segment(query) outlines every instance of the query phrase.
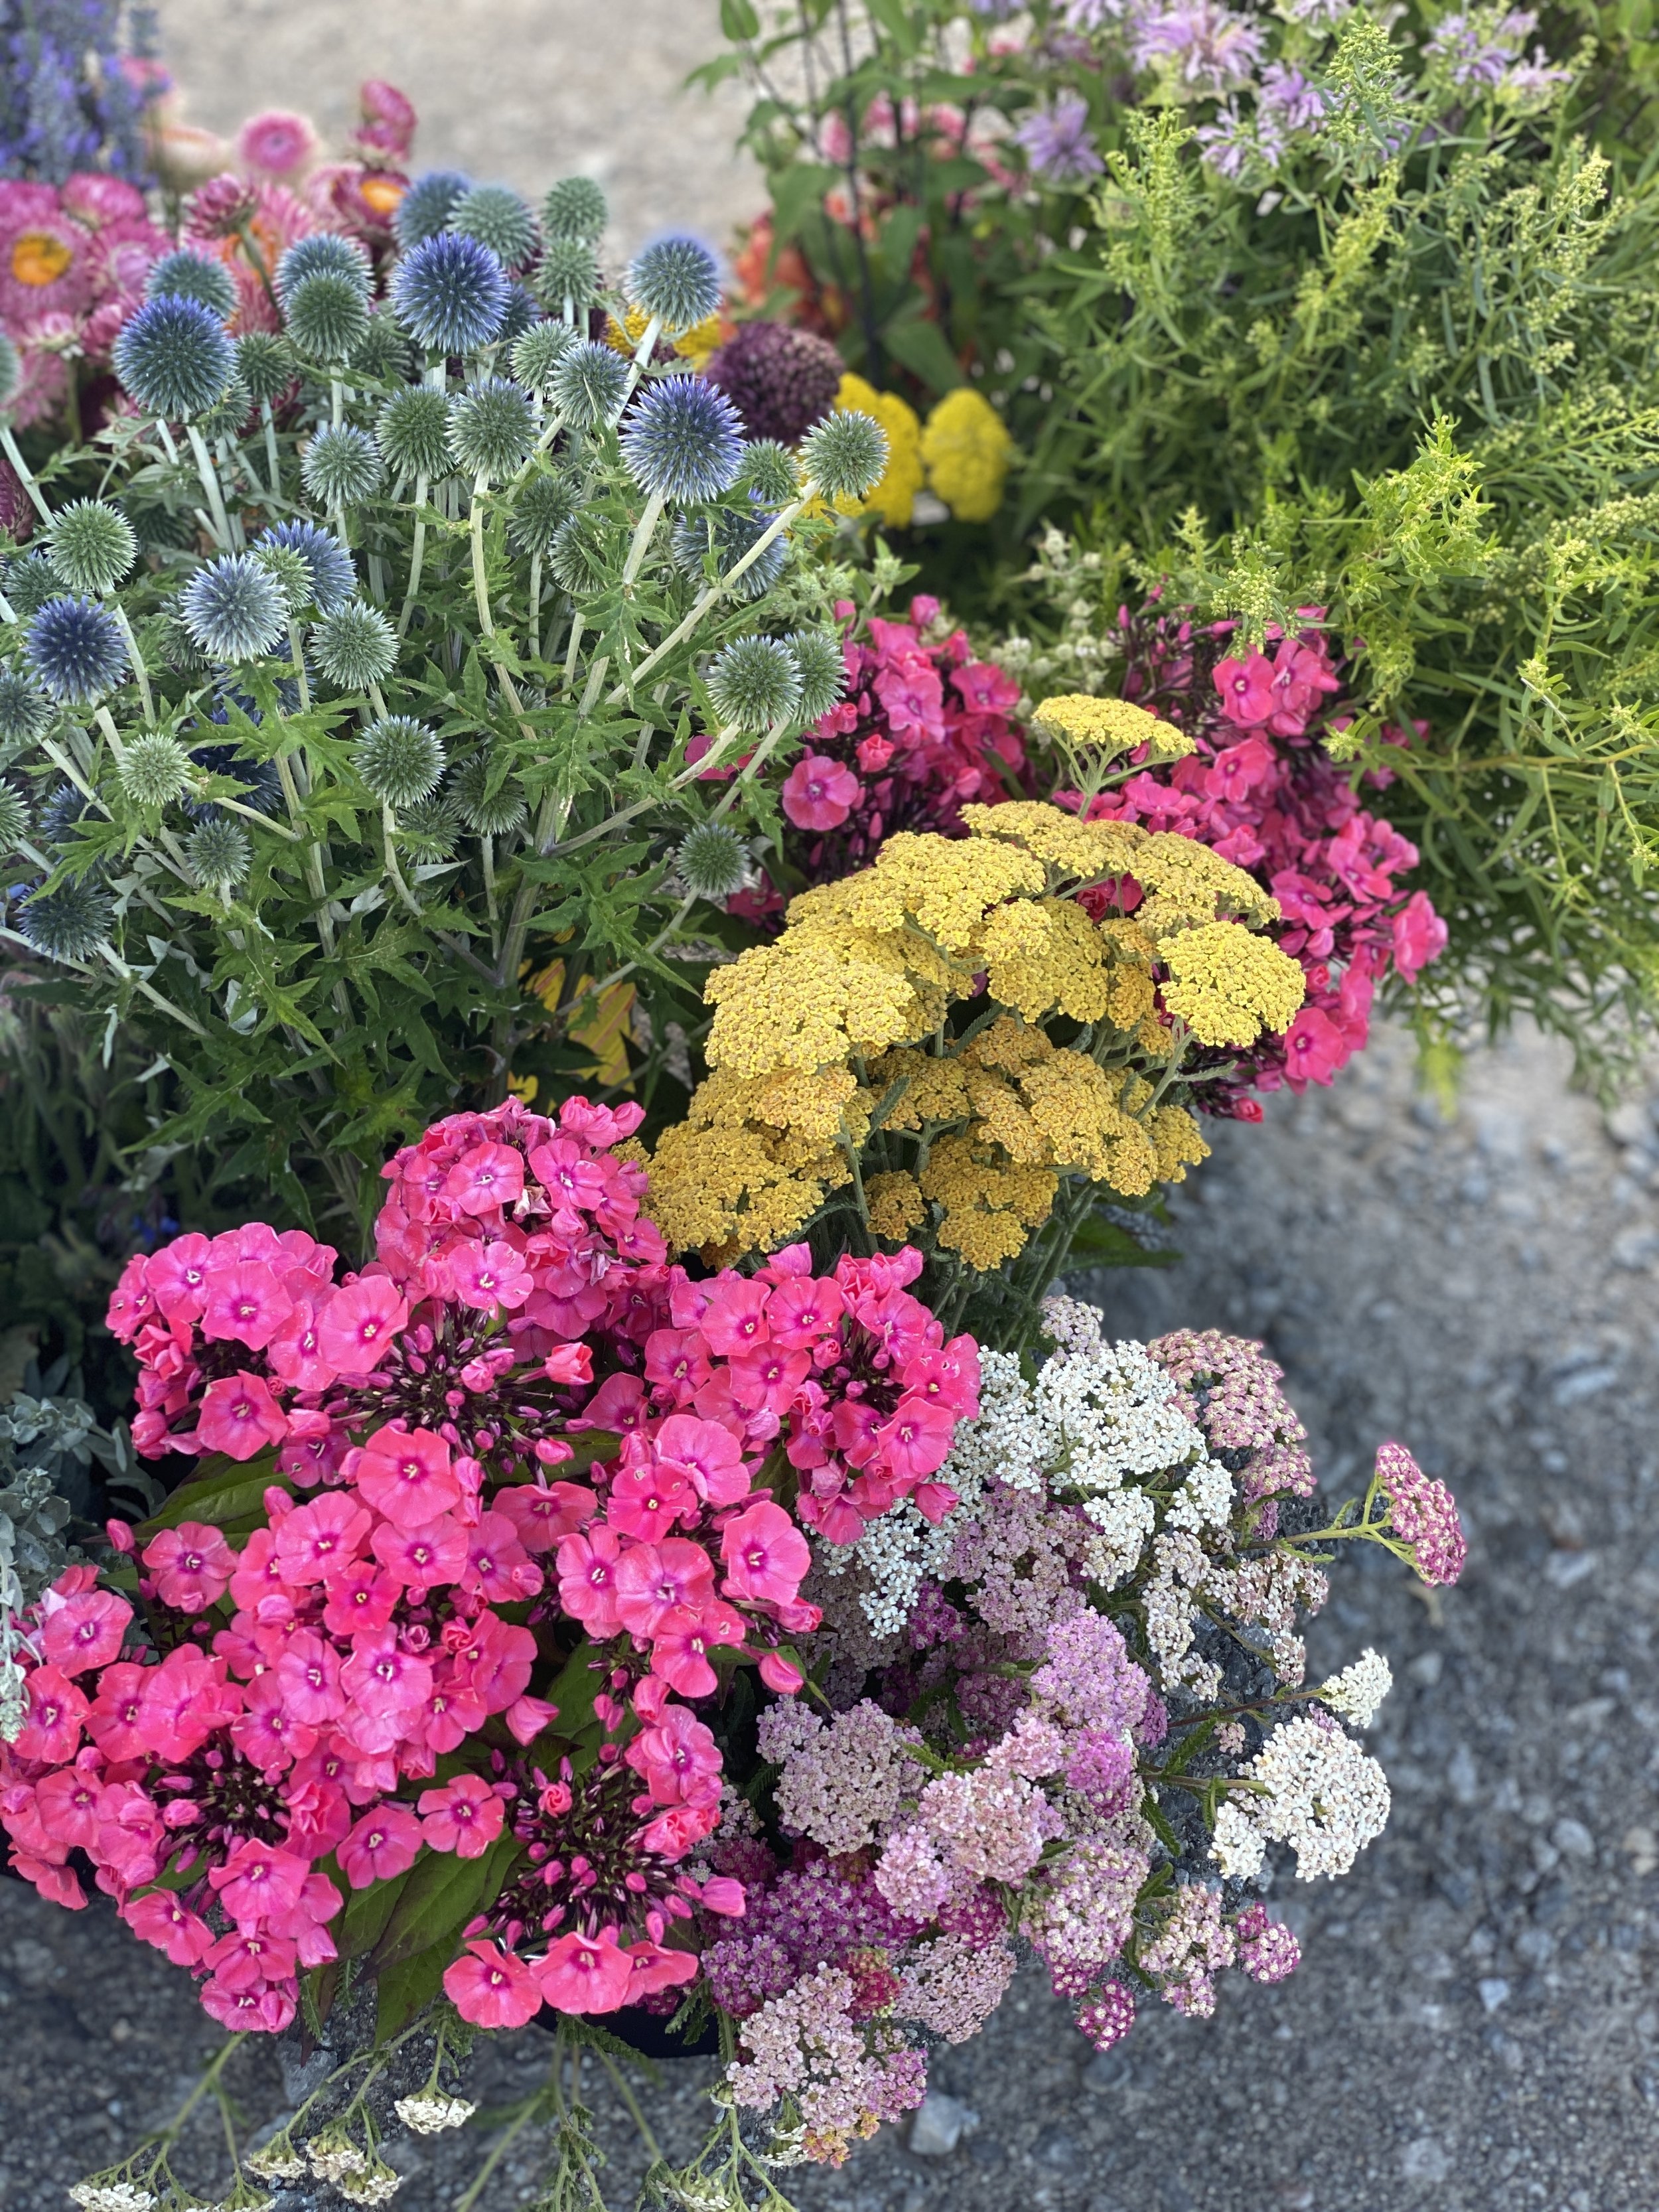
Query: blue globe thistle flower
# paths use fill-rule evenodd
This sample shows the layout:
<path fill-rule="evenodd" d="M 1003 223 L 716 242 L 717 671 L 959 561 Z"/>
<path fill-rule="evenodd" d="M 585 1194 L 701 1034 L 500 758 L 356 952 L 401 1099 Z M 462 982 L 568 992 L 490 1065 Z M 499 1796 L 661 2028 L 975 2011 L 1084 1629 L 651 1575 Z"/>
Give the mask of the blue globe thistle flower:
<path fill-rule="evenodd" d="M 107 937 L 113 921 L 113 902 L 92 878 L 64 884 L 57 891 L 35 896 L 22 906 L 18 919 L 18 930 L 34 951 L 45 957 L 68 963 L 85 961 Z"/>
<path fill-rule="evenodd" d="M 834 412 L 808 431 L 802 443 L 802 462 L 811 482 L 826 497 L 862 499 L 879 480 L 886 466 L 889 445 L 887 433 L 873 417 L 855 410 Z"/>
<path fill-rule="evenodd" d="M 578 483 L 558 471 L 533 476 L 516 491 L 507 524 L 508 537 L 516 550 L 529 555 L 547 554 L 558 531 L 577 510 L 581 496 Z"/>
<path fill-rule="evenodd" d="M 515 191 L 503 185 L 483 185 L 472 186 L 456 201 L 450 211 L 447 228 L 483 243 L 507 268 L 520 267 L 529 260 L 538 243 L 537 226 L 530 208 Z"/>
<path fill-rule="evenodd" d="M 100 501 L 83 498 L 55 512 L 47 528 L 48 556 L 55 571 L 71 591 L 99 597 L 125 576 L 137 556 L 137 538 L 130 523 L 119 511 Z"/>
<path fill-rule="evenodd" d="M 328 614 L 348 600 L 356 590 L 356 578 L 350 554 L 334 534 L 307 520 L 287 520 L 273 526 L 260 534 L 257 544 L 283 548 L 301 556 L 309 574 L 309 599 L 319 613 Z"/>
<path fill-rule="evenodd" d="M 459 817 L 467 828 L 480 836 L 503 836 L 517 828 L 526 820 L 527 809 L 520 790 L 509 776 L 497 781 L 491 752 L 483 748 L 468 757 L 453 774 L 450 793 Z"/>
<path fill-rule="evenodd" d="M 0 670 L 0 743 L 13 746 L 29 743 L 44 732 L 55 717 L 52 702 L 22 675 L 14 670 Z"/>
<path fill-rule="evenodd" d="M 708 673 L 709 696 L 723 723 L 745 732 L 758 733 L 773 723 L 798 716 L 800 701 L 800 676 L 795 658 L 783 642 L 763 635 L 738 639 L 718 656 Z"/>
<path fill-rule="evenodd" d="M 19 618 L 26 619 L 54 598 L 61 596 L 63 580 L 58 577 L 45 550 L 38 547 L 34 550 L 6 562 L 3 569 L 3 592 Z"/>
<path fill-rule="evenodd" d="M 208 307 L 221 321 L 228 321 L 238 304 L 234 282 L 223 262 L 185 247 L 164 255 L 151 266 L 145 279 L 145 298 L 149 301 L 170 296 L 191 299 Z"/>
<path fill-rule="evenodd" d="M 350 355 L 350 367 L 368 380 L 394 383 L 403 383 L 410 370 L 410 348 L 390 309 L 382 306 L 370 313 L 362 335 Z"/>
<path fill-rule="evenodd" d="M 469 473 L 498 481 L 518 468 L 536 441 L 536 420 L 528 397 L 517 385 L 500 377 L 481 379 L 451 400 L 448 441 L 453 457 Z"/>
<path fill-rule="evenodd" d="M 307 489 L 327 506 L 342 507 L 356 504 L 371 496 L 380 483 L 383 469 L 382 458 L 373 437 L 366 431 L 348 424 L 324 426 L 313 434 L 301 463 L 301 477 Z"/>
<path fill-rule="evenodd" d="M 523 285 L 512 283 L 508 288 L 506 304 L 497 337 L 499 342 L 510 344 L 536 324 L 544 311 Z"/>
<path fill-rule="evenodd" d="M 341 277 L 353 283 L 366 301 L 372 284 L 372 267 L 366 250 L 356 241 L 330 232 L 315 232 L 299 240 L 284 252 L 277 264 L 274 283 L 279 300 L 286 309 L 292 292 L 309 277 L 324 274 Z"/>
<path fill-rule="evenodd" d="M 118 770 L 118 780 L 125 795 L 140 808 L 151 812 L 162 809 L 184 794 L 193 767 L 190 756 L 172 735 L 158 732 L 148 732 L 131 739 Z"/>
<path fill-rule="evenodd" d="M 211 775 L 230 778 L 241 787 L 241 804 L 263 815 L 276 812 L 281 799 L 281 780 L 274 761 L 255 762 L 244 757 L 234 744 L 216 744 L 192 747 L 192 756 L 198 768 Z M 186 812 L 203 821 L 229 820 L 224 810 L 212 800 L 194 800 L 187 796 L 184 802 Z M 233 695 L 257 722 L 260 718 L 252 701 L 242 695 Z M 228 708 L 222 703 L 215 708 L 209 720 L 222 723 L 228 721 Z M 285 700 L 285 712 L 298 701 Z"/>
<path fill-rule="evenodd" d="M 580 428 L 593 428 L 612 417 L 622 405 L 628 388 L 629 364 L 612 349 L 599 341 L 584 341 L 568 349 L 553 368 L 548 386 L 552 403 L 566 422 Z"/>
<path fill-rule="evenodd" d="M 660 322 L 671 332 L 687 330 L 714 313 L 720 301 L 720 269 L 715 256 L 697 239 L 679 234 L 661 239 L 644 247 L 627 270 L 626 288 L 629 302 Z"/>
<path fill-rule="evenodd" d="M 222 893 L 240 884 L 248 875 L 252 851 L 248 834 L 238 822 L 216 811 L 211 818 L 204 820 L 189 836 L 185 847 L 186 859 L 198 882 Z"/>
<path fill-rule="evenodd" d="M 623 541 L 618 527 L 601 512 L 589 507 L 574 514 L 556 531 L 548 555 L 551 574 L 561 588 L 576 597 L 585 597 L 602 589 L 619 574 L 624 559 Z"/>
<path fill-rule="evenodd" d="M 338 364 L 350 358 L 367 334 L 370 324 L 363 293 L 351 278 L 335 271 L 318 270 L 293 283 L 283 297 L 288 336 L 299 352 L 312 360 Z"/>
<path fill-rule="evenodd" d="M 112 356 L 118 380 L 143 410 L 165 419 L 185 419 L 198 415 L 220 399 L 236 367 L 236 348 L 219 318 L 199 301 L 172 295 L 151 301 L 137 310 L 117 336 Z"/>
<path fill-rule="evenodd" d="M 447 232 L 422 240 L 406 254 L 393 273 L 390 294 L 396 313 L 417 341 L 429 350 L 447 356 L 468 354 L 496 337 L 505 314 L 508 289 L 505 272 L 497 257 L 477 240 Z"/>
<path fill-rule="evenodd" d="M 751 548 L 764 532 L 771 518 L 763 514 L 744 514 L 741 512 L 719 507 L 677 519 L 671 537 L 672 556 L 677 568 L 685 577 L 702 581 L 708 556 L 714 555 L 717 575 L 724 576 Z M 731 593 L 735 600 L 749 600 L 763 597 L 781 574 L 788 549 L 781 532 L 738 579 Z"/>
<path fill-rule="evenodd" d="M 450 473 L 448 449 L 448 404 L 443 394 L 427 386 L 416 385 L 393 395 L 381 410 L 375 433 L 381 453 L 395 475 L 439 479 Z"/>
<path fill-rule="evenodd" d="M 416 178 L 407 188 L 393 215 L 392 227 L 398 246 L 404 252 L 445 230 L 455 205 L 471 188 L 471 180 L 461 173 L 433 170 Z"/>
<path fill-rule="evenodd" d="M 550 239 L 572 239 L 591 243 L 600 238 L 608 220 L 608 204 L 603 190 L 589 178 L 576 176 L 556 181 L 544 197 L 542 211 L 543 225 Z"/>
<path fill-rule="evenodd" d="M 87 599 L 64 596 L 48 600 L 32 617 L 26 634 L 27 660 L 40 687 L 51 698 L 64 705 L 93 705 L 125 677 L 128 665 L 127 645 L 113 617 L 102 605 Z"/>
<path fill-rule="evenodd" d="M 793 632 L 787 641 L 795 660 L 800 683 L 799 719 L 805 724 L 814 724 L 840 700 L 845 690 L 846 669 L 843 645 L 839 635 L 823 629 Z"/>
<path fill-rule="evenodd" d="M 0 331 L 0 410 L 8 409 L 16 396 L 21 382 L 22 367 L 21 356 L 15 343 L 5 333 Z"/>
<path fill-rule="evenodd" d="M 741 468 L 744 451 L 739 417 L 726 397 L 699 377 L 676 374 L 647 386 L 621 436 L 623 458 L 636 483 L 648 494 L 681 504 L 714 499 L 732 487 Z"/>
<path fill-rule="evenodd" d="M 752 439 L 746 447 L 738 483 L 763 504 L 776 508 L 794 499 L 799 488 L 798 470 L 792 453 L 781 442 L 769 439 Z"/>
<path fill-rule="evenodd" d="M 258 657 L 271 651 L 286 628 L 286 610 L 279 584 L 252 554 L 223 555 L 198 569 L 180 596 L 185 624 L 199 647 L 216 662 L 233 662 Z"/>
<path fill-rule="evenodd" d="M 54 786 L 40 811 L 40 825 L 42 842 L 56 846 L 68 841 L 77 824 L 92 812 L 91 804 L 76 787 L 65 781 Z"/>

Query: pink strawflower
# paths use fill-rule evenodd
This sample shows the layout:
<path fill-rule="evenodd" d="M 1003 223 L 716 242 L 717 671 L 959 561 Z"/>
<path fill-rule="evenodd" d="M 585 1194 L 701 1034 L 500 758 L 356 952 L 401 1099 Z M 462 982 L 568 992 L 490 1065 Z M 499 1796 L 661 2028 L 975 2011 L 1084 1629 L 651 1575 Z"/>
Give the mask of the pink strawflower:
<path fill-rule="evenodd" d="M 1391 1530 L 1409 1549 L 1419 1578 L 1430 1585 L 1455 1583 L 1467 1560 L 1467 1543 L 1452 1494 L 1446 1486 L 1426 1476 L 1404 1446 L 1387 1441 L 1377 1450 L 1376 1466 L 1380 1491 L 1389 1503 Z"/>
<path fill-rule="evenodd" d="M 260 112 L 245 122 L 235 141 L 238 157 L 246 168 L 274 179 L 289 179 L 307 167 L 315 156 L 319 143 L 313 125 L 303 116 L 289 111 L 270 110 Z"/>

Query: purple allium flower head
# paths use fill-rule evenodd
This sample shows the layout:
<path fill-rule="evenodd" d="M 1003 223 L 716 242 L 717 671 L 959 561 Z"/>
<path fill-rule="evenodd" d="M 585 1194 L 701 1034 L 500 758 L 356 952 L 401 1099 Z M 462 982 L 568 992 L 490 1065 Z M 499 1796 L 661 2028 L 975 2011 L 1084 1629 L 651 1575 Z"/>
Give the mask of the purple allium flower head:
<path fill-rule="evenodd" d="M 742 424 L 726 395 L 700 378 L 688 374 L 672 376 L 646 387 L 621 438 L 624 459 L 634 478 L 647 493 L 682 504 L 714 499 L 732 487 L 740 471 L 743 456 Z"/>
<path fill-rule="evenodd" d="M 1170 62 L 1181 82 L 1195 92 L 1218 95 L 1248 84 L 1262 56 L 1264 34 L 1260 27 L 1214 0 L 1176 0 L 1175 5 L 1133 21 L 1130 28 L 1130 51 L 1136 65 L 1144 68 L 1163 59 Z"/>
<path fill-rule="evenodd" d="M 1088 105 L 1079 95 L 1061 93 L 1048 108 L 1035 110 L 1014 135 L 1025 153 L 1032 173 L 1044 182 L 1055 186 L 1076 185 L 1103 172 L 1103 165 L 1090 128 Z"/>
<path fill-rule="evenodd" d="M 831 410 L 845 365 L 834 346 L 816 333 L 769 321 L 744 323 L 708 362 L 703 374 L 731 399 L 750 439 L 773 439 L 792 447 Z"/>
<path fill-rule="evenodd" d="M 508 283 L 499 258 L 477 240 L 447 231 L 419 241 L 401 260 L 392 276 L 391 295 L 395 313 L 420 343 L 429 350 L 447 355 L 464 355 L 489 342 L 500 330 L 507 304 Z"/>
<path fill-rule="evenodd" d="M 117 622 L 103 605 L 84 599 L 65 596 L 49 599 L 32 617 L 27 633 L 27 654 L 31 671 L 42 690 L 55 701 L 68 705 L 92 705 L 121 679 L 128 666 L 127 649 Z"/>

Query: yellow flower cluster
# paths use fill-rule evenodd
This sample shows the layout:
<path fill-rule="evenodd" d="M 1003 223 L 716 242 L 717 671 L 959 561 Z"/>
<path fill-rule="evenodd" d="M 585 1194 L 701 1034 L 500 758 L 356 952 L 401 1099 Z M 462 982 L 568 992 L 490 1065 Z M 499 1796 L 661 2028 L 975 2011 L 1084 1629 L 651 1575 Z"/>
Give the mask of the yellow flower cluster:
<path fill-rule="evenodd" d="M 1301 998 L 1300 969 L 1255 932 L 1279 908 L 1245 873 L 1192 841 L 1116 822 L 1091 823 L 1040 802 L 965 808 L 966 839 L 900 833 L 866 870 L 795 898 L 782 935 L 714 972 L 705 994 L 716 1008 L 706 1048 L 711 1070 L 684 1123 L 665 1134 L 652 1165 L 651 1210 L 672 1244 L 722 1260 L 770 1249 L 801 1230 L 831 1193 L 857 1182 L 874 1233 L 893 1240 L 921 1232 L 981 1271 L 1012 1259 L 1052 1208 L 1061 1176 L 1082 1176 L 1125 1197 L 1142 1196 L 1206 1156 L 1194 1119 L 1183 1108 L 1160 1103 L 1146 1071 L 1166 1072 L 1179 1036 L 1158 1014 L 1157 993 L 1201 1042 L 1244 1043 L 1288 1022 Z M 1132 881 L 1142 894 L 1134 913 L 1092 921 L 1073 895 L 1081 886 Z M 990 1017 L 951 1036 L 951 1006 L 983 995 Z M 1071 1024 L 1073 1042 L 1057 1044 L 1045 1024 Z"/>
<path fill-rule="evenodd" d="M 1041 703 L 1031 718 L 1037 732 L 1073 749 L 1108 759 L 1149 745 L 1148 760 L 1162 765 L 1193 753 L 1195 743 L 1187 732 L 1129 701 L 1073 693 L 1057 696 Z"/>
<path fill-rule="evenodd" d="M 667 339 L 675 353 L 690 363 L 693 369 L 701 372 L 720 345 L 728 328 L 722 311 L 717 308 L 701 322 Z M 631 359 L 647 326 L 649 317 L 638 307 L 630 307 L 620 323 L 614 314 L 607 316 L 604 341 L 617 352 Z"/>
<path fill-rule="evenodd" d="M 980 392 L 965 385 L 947 394 L 931 411 L 921 437 L 920 453 L 929 487 L 959 521 L 988 521 L 1000 507 L 1014 445 L 1000 416 Z"/>
<path fill-rule="evenodd" d="M 915 494 L 923 488 L 924 471 L 921 452 L 921 426 L 915 410 L 896 394 L 879 392 L 866 380 L 850 372 L 842 375 L 834 404 L 835 411 L 862 412 L 874 417 L 888 435 L 888 456 L 885 472 L 863 501 L 845 498 L 836 502 L 837 511 L 848 515 L 872 513 L 891 527 L 908 527 L 911 522 Z"/>

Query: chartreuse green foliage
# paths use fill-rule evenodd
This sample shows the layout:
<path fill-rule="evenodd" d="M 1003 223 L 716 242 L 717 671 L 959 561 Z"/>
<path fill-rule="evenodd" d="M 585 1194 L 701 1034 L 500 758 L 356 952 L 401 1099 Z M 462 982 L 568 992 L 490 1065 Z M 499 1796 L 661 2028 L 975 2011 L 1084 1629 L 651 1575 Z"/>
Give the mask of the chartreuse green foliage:
<path fill-rule="evenodd" d="M 805 512 L 817 495 L 860 493 L 882 471 L 885 441 L 866 416 L 839 415 L 794 455 L 745 442 L 727 402 L 683 366 L 652 367 L 656 337 L 708 315 L 719 289 L 714 258 L 688 240 L 647 249 L 616 302 L 647 318 L 633 356 L 578 336 L 558 278 L 547 319 L 479 240 L 445 232 L 412 245 L 392 274 L 390 306 L 370 313 L 367 263 L 285 258 L 275 277 L 288 328 L 232 343 L 210 307 L 169 298 L 144 307 L 122 331 L 120 370 L 139 408 L 102 435 L 98 504 L 41 504 L 40 544 L 0 570 L 0 826 L 10 860 L 7 941 L 47 962 L 83 1018 L 120 1029 L 169 1100 L 149 1133 L 153 1152 L 185 1148 L 349 1245 L 375 1206 L 387 1150 L 457 1103 L 628 1083 L 672 1109 L 704 975 L 728 924 L 706 894 L 710 824 L 729 836 L 725 877 L 743 873 L 744 841 L 772 817 L 760 775 L 837 696 L 841 658 L 829 611 L 837 579 L 805 555 L 833 526 Z"/>

